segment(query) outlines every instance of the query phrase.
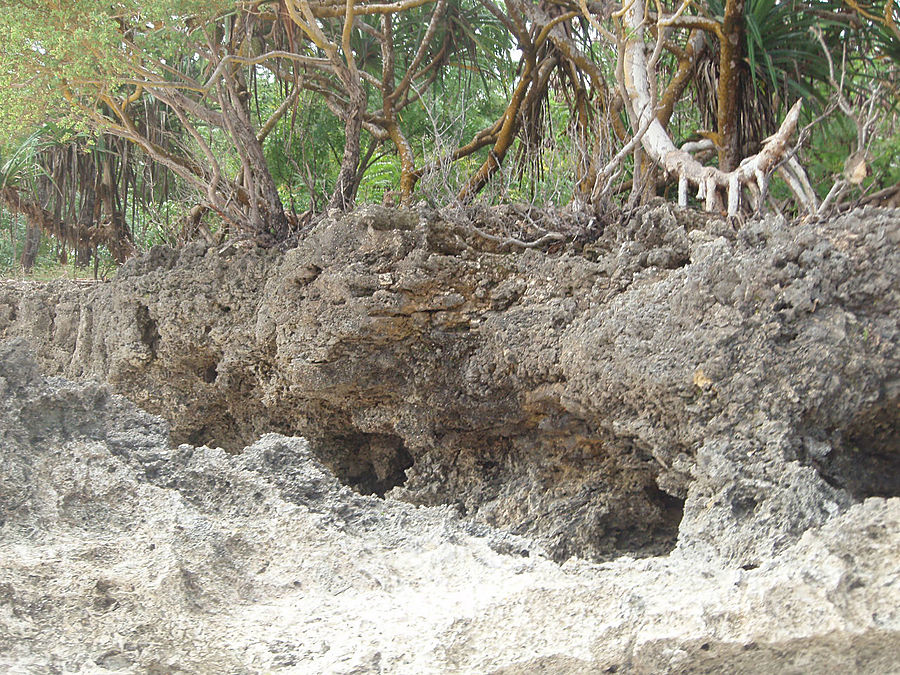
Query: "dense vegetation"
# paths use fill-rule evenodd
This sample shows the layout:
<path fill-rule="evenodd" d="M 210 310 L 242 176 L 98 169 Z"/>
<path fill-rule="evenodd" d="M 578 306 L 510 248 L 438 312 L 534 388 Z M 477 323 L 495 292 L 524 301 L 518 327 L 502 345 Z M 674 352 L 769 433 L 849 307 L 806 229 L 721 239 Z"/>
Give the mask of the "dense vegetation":
<path fill-rule="evenodd" d="M 521 201 L 593 208 L 615 203 L 636 203 L 657 194 L 733 214 L 776 208 L 788 214 L 823 214 L 858 202 L 886 203 L 900 195 L 900 141 L 897 112 L 900 61 L 899 0 L 699 0 L 693 1 L 495 0 L 253 0 L 0 1 L 0 267 L 30 269 L 41 257 L 81 264 L 120 261 L 155 242 L 242 236 L 266 245 L 290 239 L 312 214 L 371 201 L 402 204 Z"/>

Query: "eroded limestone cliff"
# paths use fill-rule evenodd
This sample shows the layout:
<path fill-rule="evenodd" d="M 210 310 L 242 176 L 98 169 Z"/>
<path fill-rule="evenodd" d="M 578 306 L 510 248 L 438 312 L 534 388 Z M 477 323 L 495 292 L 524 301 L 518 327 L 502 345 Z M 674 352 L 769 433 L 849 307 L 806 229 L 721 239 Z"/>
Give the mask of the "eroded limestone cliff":
<path fill-rule="evenodd" d="M 556 214 L 553 226 L 571 236 L 549 251 L 501 245 L 483 232 L 506 233 L 529 226 L 533 214 L 508 210 L 465 212 L 368 208 L 341 219 L 321 219 L 287 252 L 193 245 L 179 251 L 161 248 L 127 264 L 113 282 L 93 285 L 3 283 L 0 287 L 0 338 L 24 337 L 45 373 L 99 380 L 172 424 L 172 441 L 240 449 L 266 431 L 309 437 L 314 454 L 348 486 L 422 505 L 453 505 L 465 516 L 539 541 L 555 560 L 660 554 L 677 547 L 738 566 L 759 565 L 864 497 L 900 495 L 900 334 L 900 218 L 897 211 L 859 211 L 830 222 L 794 224 L 771 218 L 738 227 L 660 205 L 617 224 Z"/>

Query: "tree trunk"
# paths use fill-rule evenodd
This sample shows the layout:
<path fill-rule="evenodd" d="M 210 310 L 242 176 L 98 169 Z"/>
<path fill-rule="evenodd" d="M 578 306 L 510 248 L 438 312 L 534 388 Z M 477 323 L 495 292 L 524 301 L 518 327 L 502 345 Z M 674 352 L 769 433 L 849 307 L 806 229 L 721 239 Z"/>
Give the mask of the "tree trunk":
<path fill-rule="evenodd" d="M 397 122 L 397 114 L 395 108 L 396 99 L 394 86 L 395 72 L 395 59 L 393 43 L 393 32 L 391 14 L 384 14 L 381 20 L 383 39 L 381 48 L 382 54 L 382 96 L 383 102 L 382 111 L 385 121 L 385 128 L 397 151 L 400 162 L 401 173 L 400 180 L 400 203 L 406 207 L 410 204 L 413 190 L 417 181 L 417 176 L 415 170 L 415 160 L 411 146 Z M 437 11 L 442 11 L 442 4 Z M 431 40 L 427 35 L 425 40 Z M 435 23 L 434 16 L 431 24 Z M 432 31 L 432 24 L 428 30 Z"/>
<path fill-rule="evenodd" d="M 228 73 L 223 77 L 224 86 L 220 88 L 219 99 L 224 115 L 225 125 L 232 138 L 241 159 L 243 171 L 241 182 L 245 191 L 244 197 L 247 212 L 244 223 L 238 223 L 263 243 L 282 242 L 289 234 L 289 225 L 279 193 L 251 118 L 248 93 L 239 73 Z"/>
<path fill-rule="evenodd" d="M 21 266 L 24 273 L 30 273 L 35 264 L 37 256 L 39 251 L 41 239 L 41 231 L 39 227 L 29 224 L 26 228 L 24 244 L 21 259 Z"/>
<path fill-rule="evenodd" d="M 135 252 L 132 237 L 125 224 L 125 217 L 117 203 L 115 183 L 110 158 L 105 158 L 99 167 L 100 173 L 98 185 L 99 202 L 109 219 L 108 227 L 104 226 L 103 240 L 116 263 L 121 264 Z"/>
<path fill-rule="evenodd" d="M 86 267 L 90 263 L 93 247 L 90 243 L 85 241 L 81 234 L 93 227 L 100 212 L 100 202 L 97 198 L 96 189 L 92 186 L 85 189 L 84 201 L 78 218 L 77 231 L 79 235 L 72 243 L 75 250 L 75 258 L 74 263 L 76 267 Z"/>
<path fill-rule="evenodd" d="M 342 211 L 346 211 L 352 209 L 355 203 L 357 188 L 357 183 L 356 179 L 360 156 L 362 122 L 367 103 L 365 93 L 359 82 L 349 88 L 351 108 L 348 113 L 344 128 L 345 136 L 345 144 L 340 168 L 336 184 L 329 203 L 329 208 L 336 208 Z"/>
<path fill-rule="evenodd" d="M 723 172 L 729 172 L 737 167 L 741 159 L 740 154 L 737 113 L 738 109 L 738 85 L 743 56 L 745 0 L 727 0 L 722 28 L 723 37 L 720 41 L 720 72 L 717 95 L 718 103 L 717 110 L 718 132 L 720 144 L 718 149 L 719 167 Z"/>
<path fill-rule="evenodd" d="M 639 143 L 653 161 L 659 163 L 667 174 L 679 177 L 679 204 L 686 205 L 688 184 L 698 185 L 697 198 L 705 201 L 706 209 L 710 211 L 715 207 L 719 190 L 724 189 L 728 195 L 727 213 L 732 216 L 738 212 L 743 187 L 751 184 L 760 186 L 785 156 L 789 148 L 788 141 L 796 129 L 802 103 L 798 100 L 788 113 L 778 131 L 769 138 L 759 153 L 737 165 L 735 169 L 727 172 L 715 167 L 705 167 L 686 151 L 676 147 L 657 116 L 650 90 L 648 68 L 644 39 L 644 0 L 632 0 L 626 15 L 628 37 L 625 43 L 622 64 L 621 84 L 627 95 L 636 136 L 632 143 Z M 788 183 L 798 203 L 812 211 L 816 209 L 816 201 L 807 180 L 802 186 Z"/>
<path fill-rule="evenodd" d="M 78 229 L 67 224 L 58 219 L 55 215 L 45 209 L 31 197 L 22 195 L 15 185 L 6 185 L 0 189 L 0 202 L 14 214 L 18 214 L 24 216 L 29 227 L 34 227 L 39 229 L 43 232 L 71 245 L 75 246 L 80 240 L 80 234 Z"/>

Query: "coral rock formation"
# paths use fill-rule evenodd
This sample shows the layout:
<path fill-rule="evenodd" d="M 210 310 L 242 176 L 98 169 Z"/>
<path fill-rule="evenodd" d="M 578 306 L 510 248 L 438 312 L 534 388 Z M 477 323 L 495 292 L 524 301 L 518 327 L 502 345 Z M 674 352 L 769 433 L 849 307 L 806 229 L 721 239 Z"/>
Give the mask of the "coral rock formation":
<path fill-rule="evenodd" d="M 570 215 L 568 241 L 547 251 L 508 245 L 503 238 L 533 216 L 508 210 L 454 211 L 363 209 L 342 219 L 321 219 L 287 252 L 193 244 L 179 251 L 161 248 L 127 264 L 113 282 L 86 287 L 57 284 L 0 284 L 0 337 L 24 337 L 46 373 L 103 379 L 133 402 L 170 420 L 174 442 L 216 445 L 235 451 L 269 431 L 309 437 L 315 455 L 347 485 L 423 505 L 450 504 L 475 520 L 539 540 L 555 560 L 662 554 L 675 546 L 736 565 L 759 565 L 864 497 L 900 495 L 900 352 L 900 219 L 896 211 L 862 210 L 828 222 L 790 224 L 775 217 L 751 222 L 737 230 L 720 220 L 658 205 L 617 224 Z"/>
<path fill-rule="evenodd" d="M 424 507 L 362 495 L 342 485 L 310 452 L 305 440 L 269 434 L 236 455 L 204 447 L 168 446 L 165 424 L 102 386 L 42 377 L 21 343 L 0 343 L 0 671 L 17 675 L 48 675 L 52 673 L 365 674 L 481 673 L 579 675 L 586 673 L 887 673 L 895 670 L 900 646 L 900 499 L 871 497 L 832 516 L 751 570 L 711 560 L 694 543 L 696 531 L 705 545 L 716 527 L 681 529 L 679 549 L 665 557 L 618 560 L 601 564 L 572 559 L 560 567 L 526 540 L 463 519 L 450 507 Z M 772 534 L 763 518 L 744 515 L 742 528 L 719 531 L 730 545 Z M 775 511 L 760 484 L 757 509 Z M 727 448 L 706 447 L 705 456 L 738 452 L 740 445 Z M 798 468 L 785 482 L 810 480 Z M 699 503 L 693 522 L 704 519 Z"/>

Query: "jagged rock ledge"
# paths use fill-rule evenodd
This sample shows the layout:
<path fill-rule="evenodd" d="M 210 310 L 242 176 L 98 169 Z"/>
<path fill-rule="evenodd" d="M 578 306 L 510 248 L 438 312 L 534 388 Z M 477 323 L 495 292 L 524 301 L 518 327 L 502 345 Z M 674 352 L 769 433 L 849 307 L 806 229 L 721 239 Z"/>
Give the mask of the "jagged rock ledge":
<path fill-rule="evenodd" d="M 174 443 L 219 445 L 235 451 L 269 431 L 307 436 L 317 457 L 347 485 L 421 505 L 449 504 L 478 521 L 537 539 L 557 561 L 574 554 L 597 560 L 678 550 L 736 566 L 757 567 L 796 543 L 801 535 L 870 496 L 900 495 L 900 355 L 900 216 L 897 211 L 863 210 L 829 221 L 793 225 L 773 217 L 740 227 L 660 205 L 637 214 L 622 224 L 587 222 L 587 216 L 555 217 L 556 229 L 572 229 L 570 241 L 549 251 L 501 247 L 475 230 L 509 233 L 529 227 L 534 215 L 511 210 L 470 213 L 365 209 L 339 220 L 322 219 L 288 252 L 192 245 L 178 251 L 160 248 L 128 264 L 113 282 L 84 288 L 65 283 L 0 285 L 0 337 L 25 337 L 44 372 L 74 378 L 99 378 L 142 407 L 171 421 Z"/>

